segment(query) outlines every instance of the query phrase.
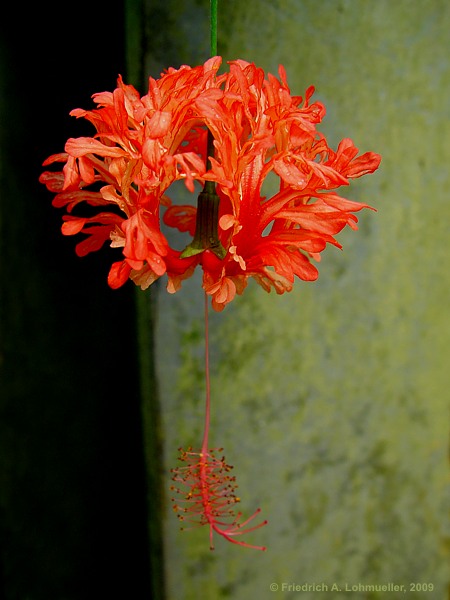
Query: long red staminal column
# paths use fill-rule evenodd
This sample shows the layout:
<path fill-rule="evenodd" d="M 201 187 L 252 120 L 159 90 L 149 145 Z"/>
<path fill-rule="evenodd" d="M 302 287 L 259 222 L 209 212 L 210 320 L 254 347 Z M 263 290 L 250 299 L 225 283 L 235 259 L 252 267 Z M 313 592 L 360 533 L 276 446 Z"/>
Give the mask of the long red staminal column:
<path fill-rule="evenodd" d="M 265 546 L 255 546 L 235 538 L 265 526 L 266 520 L 255 525 L 248 525 L 261 513 L 259 508 L 248 518 L 241 522 L 242 512 L 234 513 L 234 505 L 240 502 L 240 498 L 234 494 L 237 487 L 235 476 L 230 474 L 233 467 L 226 463 L 224 455 L 220 459 L 215 455 L 222 452 L 222 448 L 209 449 L 209 439 L 211 404 L 209 358 L 209 332 L 208 297 L 205 292 L 204 307 L 205 333 L 205 413 L 204 430 L 201 450 L 198 452 L 189 447 L 185 452 L 181 447 L 179 460 L 185 465 L 172 470 L 173 476 L 173 481 L 187 487 L 187 492 L 177 485 L 170 488 L 182 497 L 172 499 L 174 503 L 173 509 L 178 513 L 178 518 L 184 523 L 192 523 L 193 527 L 205 525 L 209 526 L 210 549 L 214 549 L 214 532 L 220 535 L 228 541 L 241 546 L 265 551 Z"/>
<path fill-rule="evenodd" d="M 211 467 L 210 465 L 208 448 L 210 421 L 211 396 L 210 391 L 209 349 L 209 322 L 208 297 L 205 291 L 204 296 L 204 325 L 205 347 L 205 412 L 204 431 L 201 451 L 200 468 L 200 477 L 202 502 L 205 516 L 210 526 L 210 548 L 214 549 L 213 533 L 215 529 L 214 524 L 214 515 L 212 511 L 211 497 L 211 493 L 208 479 L 210 475 Z"/>
<path fill-rule="evenodd" d="M 202 453 L 206 454 L 208 451 L 208 444 L 210 421 L 210 406 L 211 402 L 210 389 L 209 354 L 209 322 L 208 299 L 206 292 L 204 294 L 204 317 L 205 339 L 205 383 L 206 391 L 204 432 L 202 446 Z"/>

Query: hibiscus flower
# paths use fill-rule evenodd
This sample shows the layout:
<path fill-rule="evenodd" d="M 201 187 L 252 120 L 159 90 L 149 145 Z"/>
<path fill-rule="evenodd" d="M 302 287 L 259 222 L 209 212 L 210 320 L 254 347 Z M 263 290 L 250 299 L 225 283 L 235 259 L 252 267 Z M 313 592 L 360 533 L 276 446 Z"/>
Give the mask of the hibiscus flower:
<path fill-rule="evenodd" d="M 197 67 L 170 68 L 157 79 L 150 78 L 148 92 L 143 96 L 119 77 L 116 90 L 93 95 L 97 108 L 93 110 L 76 109 L 70 114 L 90 121 L 96 130 L 95 136 L 67 140 L 64 152 L 49 157 L 43 165 L 63 163 L 62 171 L 44 171 L 40 179 L 54 195 L 53 206 L 66 209 L 62 231 L 66 236 L 82 233 L 88 236 L 75 247 L 79 257 L 99 249 L 107 242 L 122 253 L 121 259 L 112 264 L 108 277 L 109 286 L 119 288 L 130 278 L 144 290 L 164 274 L 168 279 L 167 290 L 173 294 L 199 265 L 203 270 L 203 289 L 211 297 L 214 310 L 221 310 L 238 294 L 242 294 L 251 276 L 266 290 L 281 294 L 292 289 L 296 277 L 308 281 L 315 280 L 319 273 L 312 261 L 318 261 L 327 244 L 340 245 L 335 237 L 347 225 L 356 230 L 357 219 L 354 213 L 370 206 L 341 197 L 336 190 L 349 184 L 350 180 L 376 171 L 381 157 L 371 151 L 358 156 L 358 150 L 350 139 L 343 139 L 336 151 L 329 147 L 325 137 L 316 129 L 326 113 L 321 102 L 310 103 L 315 88 L 309 87 L 303 98 L 291 95 L 284 68 L 280 66 L 278 78 L 245 61 L 231 61 L 227 72 L 218 74 L 222 58 L 216 56 Z M 161 228 L 161 220 L 167 226 L 192 235 L 194 240 L 182 251 L 171 247 Z M 189 205 L 173 204 L 167 193 L 173 183 L 181 180 L 192 194 L 193 202 Z M 269 198 L 264 195 L 263 186 L 269 174 L 279 180 L 278 191 Z M 77 216 L 79 203 L 86 203 L 100 210 L 93 216 Z"/>

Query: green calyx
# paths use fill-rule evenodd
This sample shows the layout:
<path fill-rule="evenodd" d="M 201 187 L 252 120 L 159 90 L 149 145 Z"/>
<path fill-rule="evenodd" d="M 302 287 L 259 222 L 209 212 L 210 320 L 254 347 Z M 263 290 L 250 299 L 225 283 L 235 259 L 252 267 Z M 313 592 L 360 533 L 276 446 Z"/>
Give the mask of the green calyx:
<path fill-rule="evenodd" d="M 221 260 L 225 257 L 227 252 L 221 243 L 218 236 L 218 223 L 220 198 L 215 192 L 215 187 L 213 182 L 206 182 L 203 191 L 199 194 L 197 206 L 196 227 L 194 237 L 191 243 L 181 253 L 180 258 L 187 258 L 199 254 L 205 250 L 209 250 L 215 254 Z"/>

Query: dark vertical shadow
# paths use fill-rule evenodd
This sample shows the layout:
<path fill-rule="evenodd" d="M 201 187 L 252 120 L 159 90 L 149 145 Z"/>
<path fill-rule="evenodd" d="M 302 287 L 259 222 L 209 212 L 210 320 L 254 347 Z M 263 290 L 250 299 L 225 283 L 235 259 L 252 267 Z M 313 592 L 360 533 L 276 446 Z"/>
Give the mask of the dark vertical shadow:
<path fill-rule="evenodd" d="M 42 161 L 50 154 L 62 151 L 67 138 L 93 133 L 89 127 L 67 115 L 73 107 L 92 108 L 91 94 L 114 89 L 117 75 L 125 71 L 124 2 L 100 1 L 67 6 L 60 3 L 12 4 L 2 18 L 1 47 L 0 138 L 0 204 L 1 209 L 0 264 L 0 387 L 0 574 L 2 578 L 0 597 L 6 600 L 78 600 L 117 597 L 138 599 L 150 596 L 145 470 L 142 433 L 135 300 L 133 285 L 114 292 L 107 287 L 106 276 L 112 260 L 109 249 L 79 260 L 74 253 L 75 240 L 60 235 L 61 213 L 51 206 L 51 195 L 38 182 Z"/>

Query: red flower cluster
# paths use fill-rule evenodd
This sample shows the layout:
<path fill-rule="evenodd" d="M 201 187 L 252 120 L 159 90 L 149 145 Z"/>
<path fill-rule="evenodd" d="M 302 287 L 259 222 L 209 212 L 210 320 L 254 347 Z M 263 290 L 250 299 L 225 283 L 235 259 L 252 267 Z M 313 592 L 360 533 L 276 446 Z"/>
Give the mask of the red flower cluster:
<path fill-rule="evenodd" d="M 173 508 L 181 522 L 193 523 L 193 527 L 208 525 L 210 530 L 210 549 L 214 550 L 213 532 L 222 536 L 227 540 L 238 545 L 261 550 L 267 550 L 262 546 L 255 546 L 234 538 L 253 531 L 267 524 L 266 520 L 255 525 L 247 526 L 250 522 L 260 514 L 261 510 L 257 509 L 249 518 L 241 523 L 242 513 L 235 513 L 233 506 L 240 502 L 240 498 L 236 497 L 235 490 L 237 486 L 235 482 L 236 478 L 229 474 L 233 467 L 227 464 L 224 457 L 216 459 L 213 449 L 195 453 L 190 447 L 186 452 L 181 447 L 179 461 L 187 464 L 172 470 L 173 475 L 172 480 L 184 487 L 171 486 L 172 491 L 181 496 L 178 500 L 173 497 Z"/>
<path fill-rule="evenodd" d="M 64 153 L 50 156 L 43 164 L 64 163 L 63 171 L 46 171 L 39 178 L 55 196 L 53 205 L 67 210 L 62 230 L 65 235 L 83 233 L 89 236 L 75 247 L 80 257 L 98 249 L 108 241 L 113 248 L 122 248 L 122 259 L 112 265 L 108 278 L 110 287 L 118 288 L 130 278 L 144 289 L 165 273 L 168 278 L 167 291 L 174 293 L 199 264 L 203 267 L 203 288 L 212 299 L 214 310 L 220 310 L 245 288 L 249 277 L 253 277 L 267 292 L 273 288 L 280 294 L 292 289 L 295 275 L 304 280 L 315 280 L 319 274 L 310 259 L 317 259 L 328 243 L 340 246 L 334 236 L 347 225 L 355 229 L 357 220 L 353 213 L 369 206 L 340 197 L 335 190 L 352 179 L 377 170 L 381 156 L 370 152 L 358 156 L 358 150 L 350 139 L 343 139 L 335 152 L 315 127 L 324 118 L 325 108 L 320 102 L 309 103 L 315 88 L 308 88 L 304 99 L 291 95 L 283 66 L 279 70 L 279 79 L 242 60 L 230 62 L 228 72 L 218 75 L 221 57 L 213 57 L 200 67 L 169 68 L 158 80 L 150 78 L 148 94 L 142 96 L 119 78 L 116 90 L 93 95 L 98 108 L 90 111 L 76 109 L 70 114 L 89 120 L 97 130 L 95 136 L 67 140 Z M 172 249 L 161 229 L 161 215 L 166 226 L 196 235 L 196 205 L 173 205 L 166 193 L 171 184 L 182 179 L 189 191 L 195 192 L 195 183 L 213 185 L 219 200 L 214 228 L 222 252 L 215 252 L 207 244 L 194 252 Z M 263 183 L 270 172 L 279 177 L 279 189 L 271 198 L 264 197 Z M 82 201 L 101 210 L 94 216 L 75 216 L 72 212 Z M 213 139 L 213 151 L 207 151 L 209 134 Z"/>

